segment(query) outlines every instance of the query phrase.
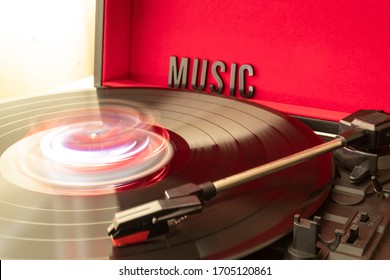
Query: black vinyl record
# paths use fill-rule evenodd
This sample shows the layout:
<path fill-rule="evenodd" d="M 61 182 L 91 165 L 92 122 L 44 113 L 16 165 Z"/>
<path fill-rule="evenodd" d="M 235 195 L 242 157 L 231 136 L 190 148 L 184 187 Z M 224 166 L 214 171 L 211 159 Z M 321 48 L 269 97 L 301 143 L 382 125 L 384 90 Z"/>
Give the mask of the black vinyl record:
<path fill-rule="evenodd" d="M 220 179 L 291 154 L 321 143 L 320 139 L 307 127 L 295 119 L 265 107 L 231 98 L 182 91 L 146 88 L 127 89 L 104 89 L 97 91 L 70 92 L 8 101 L 0 103 L 0 152 L 1 156 L 0 199 L 0 259 L 7 259 L 182 259 L 212 259 L 241 258 L 270 244 L 288 233 L 292 228 L 294 213 L 308 218 L 320 206 L 328 194 L 332 172 L 332 163 L 330 155 L 325 155 L 221 193 L 214 199 L 205 203 L 203 213 L 191 216 L 172 228 L 169 234 L 139 244 L 116 248 L 112 244 L 107 232 L 107 228 L 116 212 L 164 197 L 164 190 L 176 187 L 189 182 L 202 183 Z M 64 180 L 65 192 L 48 186 L 46 190 L 36 189 L 30 183 L 32 179 L 17 166 L 25 164 L 23 159 L 19 161 L 9 153 L 13 146 L 29 138 L 38 133 L 34 129 L 39 127 L 39 134 L 47 128 L 46 123 L 64 125 L 57 117 L 74 111 L 81 112 L 91 106 L 99 106 L 106 100 L 132 102 L 135 111 L 147 111 L 156 119 L 156 123 L 167 131 L 170 144 L 170 156 L 164 165 L 150 175 L 160 172 L 158 179 L 142 178 L 136 178 L 135 186 L 107 189 L 90 170 L 85 170 L 85 180 L 90 180 L 100 186 L 97 191 L 93 189 L 83 194 L 83 183 L 76 190 L 67 178 L 67 173 L 61 174 L 61 169 L 51 172 L 49 166 L 44 169 L 50 186 L 53 179 L 58 186 L 58 180 Z M 31 168 L 37 168 L 32 161 Z"/>

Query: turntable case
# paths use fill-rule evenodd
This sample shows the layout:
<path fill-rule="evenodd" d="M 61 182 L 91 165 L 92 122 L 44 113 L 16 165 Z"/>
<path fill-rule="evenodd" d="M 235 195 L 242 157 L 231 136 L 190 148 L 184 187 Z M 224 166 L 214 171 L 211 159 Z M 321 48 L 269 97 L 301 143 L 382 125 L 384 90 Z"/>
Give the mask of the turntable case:
<path fill-rule="evenodd" d="M 203 212 L 178 225 L 175 231 L 159 240 L 122 248 L 113 248 L 107 233 L 107 224 L 117 212 L 163 197 L 164 190 L 190 182 L 197 184 L 220 179 L 322 143 L 312 130 L 295 119 L 265 107 L 200 93 L 182 92 L 178 90 L 154 90 L 167 87 L 173 59 L 180 68 L 188 58 L 187 90 L 193 90 L 192 74 L 197 60 L 201 69 L 208 60 L 208 67 L 195 81 L 195 85 L 203 84 L 201 76 L 205 73 L 205 91 L 212 91 L 212 87 L 224 83 L 223 94 L 243 99 L 239 86 L 254 87 L 252 102 L 260 103 L 292 115 L 335 121 L 358 109 L 388 109 L 390 103 L 388 70 L 390 66 L 389 42 L 390 4 L 385 1 L 306 1 L 239 1 L 97 0 L 95 83 L 100 95 L 97 101 L 96 90 L 34 97 L 0 104 L 0 117 L 5 121 L 0 131 L 2 162 L 1 176 L 0 257 L 14 259 L 39 258 L 43 259 L 136 258 L 182 258 L 186 259 L 209 258 L 240 258 L 263 248 L 290 232 L 295 212 L 307 218 L 322 205 L 329 192 L 333 169 L 331 156 L 327 154 L 258 180 L 225 192 L 206 206 Z M 46 183 L 59 187 L 61 191 L 34 191 L 24 172 L 37 176 L 23 165 L 19 169 L 20 157 L 20 141 L 31 143 L 31 138 L 23 138 L 32 131 L 50 132 L 49 127 L 67 114 L 110 99 L 112 94 L 121 100 L 136 101 L 139 108 L 161 113 L 161 126 L 168 130 L 176 153 L 163 173 L 164 177 L 150 188 L 139 188 L 100 195 L 77 195 L 77 184 L 71 195 L 62 195 L 63 181 L 53 183 L 51 171 L 49 176 L 36 184 L 46 190 Z M 17 157 L 8 151 L 17 151 Z"/>
<path fill-rule="evenodd" d="M 208 60 L 205 91 L 210 91 L 210 85 L 218 83 L 211 73 L 211 64 L 221 61 L 226 67 L 225 72 L 219 71 L 224 86 L 222 94 L 228 95 L 231 86 L 230 76 L 236 66 L 236 77 L 240 66 L 248 64 L 253 67 L 253 76 L 247 75 L 245 83 L 254 87 L 254 95 L 251 100 L 274 108 L 289 114 L 336 121 L 359 109 L 388 109 L 390 105 L 390 78 L 388 72 L 390 68 L 390 2 L 385 0 L 307 1 L 287 1 L 283 0 L 261 1 L 250 0 L 246 1 L 227 0 L 223 1 L 201 0 L 181 1 L 168 0 L 97 0 L 95 71 L 95 87 L 124 87 L 147 86 L 168 87 L 168 77 L 171 55 L 176 58 L 179 66 L 183 58 L 188 58 L 189 64 L 187 89 L 192 90 L 190 81 L 195 58 L 199 59 L 199 72 L 203 61 Z M 233 94 L 242 99 L 237 89 Z M 239 82 L 236 78 L 236 89 Z"/>

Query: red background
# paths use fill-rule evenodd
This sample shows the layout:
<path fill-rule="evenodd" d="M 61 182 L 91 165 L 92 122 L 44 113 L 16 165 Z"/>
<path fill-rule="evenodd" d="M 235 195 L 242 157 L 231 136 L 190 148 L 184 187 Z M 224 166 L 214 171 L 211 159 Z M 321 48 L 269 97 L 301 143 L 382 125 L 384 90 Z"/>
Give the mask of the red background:
<path fill-rule="evenodd" d="M 202 0 L 183 1 L 173 0 L 105 0 L 102 85 L 120 87 L 147 85 L 167 87 L 170 56 L 206 59 L 210 61 L 209 70 L 213 61 L 221 60 L 229 67 L 222 77 L 225 82 L 224 94 L 228 95 L 230 63 L 251 64 L 254 68 L 256 76 L 248 78 L 248 83 L 255 87 L 255 102 L 262 103 L 288 113 L 333 120 L 337 120 L 358 109 L 377 109 L 390 110 L 390 0 L 361 0 L 293 1 L 281 0 L 259 1 L 252 0 L 240 1 L 226 0 L 222 1 Z M 208 74 L 209 83 L 216 83 Z M 191 80 L 190 73 L 188 78 L 190 86 Z"/>

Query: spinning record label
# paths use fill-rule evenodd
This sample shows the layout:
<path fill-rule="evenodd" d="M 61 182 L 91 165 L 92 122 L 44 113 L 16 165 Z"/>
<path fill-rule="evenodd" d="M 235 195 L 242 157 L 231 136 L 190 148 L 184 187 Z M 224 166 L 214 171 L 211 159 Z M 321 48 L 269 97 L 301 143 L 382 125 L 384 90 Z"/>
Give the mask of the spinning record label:
<path fill-rule="evenodd" d="M 55 117 L 53 122 L 45 121 L 33 129 L 32 134 L 18 141 L 4 152 L 2 163 L 3 174 L 9 181 L 20 187 L 52 194 L 85 195 L 93 195 L 112 192 L 118 189 L 136 185 L 136 181 L 155 174 L 155 180 L 159 179 L 158 174 L 163 174 L 162 170 L 166 167 L 173 155 L 173 150 L 169 142 L 169 134 L 164 128 L 155 126 L 153 117 L 144 112 L 133 110 L 134 104 L 116 101 L 105 100 L 95 108 L 91 107 L 70 111 Z"/>
<path fill-rule="evenodd" d="M 0 169 L 0 258 L 5 259 L 104 259 L 109 258 L 162 259 L 238 258 L 262 248 L 288 233 L 292 229 L 293 216 L 297 213 L 304 217 L 312 214 L 321 204 L 328 194 L 332 171 L 332 163 L 329 155 L 325 155 L 227 191 L 205 205 L 203 212 L 180 223 L 167 235 L 139 244 L 114 249 L 106 230 L 116 212 L 163 197 L 164 191 L 191 182 L 197 184 L 226 177 L 283 157 L 321 143 L 320 139 L 307 127 L 295 119 L 261 106 L 225 97 L 181 91 L 143 88 L 127 89 L 108 89 L 50 95 L 0 103 Z"/>

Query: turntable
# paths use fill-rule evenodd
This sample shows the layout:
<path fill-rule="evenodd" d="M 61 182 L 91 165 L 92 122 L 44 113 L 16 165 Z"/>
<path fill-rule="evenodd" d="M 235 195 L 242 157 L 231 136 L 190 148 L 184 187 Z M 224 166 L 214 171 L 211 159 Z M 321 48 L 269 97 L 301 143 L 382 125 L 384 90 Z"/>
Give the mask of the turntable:
<path fill-rule="evenodd" d="M 388 67 L 389 55 L 381 43 L 388 44 L 386 4 L 367 5 L 363 0 L 355 4 L 356 10 L 336 2 L 300 6 L 285 2 L 237 4 L 233 1 L 207 1 L 186 3 L 161 1 L 97 1 L 95 90 L 54 94 L 4 102 L 0 104 L 0 169 L 0 258 L 5 259 L 244 259 L 252 258 L 325 259 L 388 259 L 390 204 L 388 200 L 390 163 L 389 150 L 390 121 L 388 96 L 378 96 L 378 92 L 387 92 L 390 83 L 383 73 Z M 369 13 L 355 17 L 361 8 L 376 14 L 374 24 Z M 350 30 L 353 23 L 367 38 Z M 370 33 L 380 27 L 384 34 Z M 359 61 L 350 57 L 351 52 L 360 57 Z M 219 24 L 226 18 L 230 19 L 226 25 Z"/>

